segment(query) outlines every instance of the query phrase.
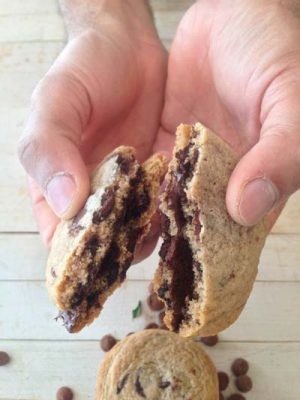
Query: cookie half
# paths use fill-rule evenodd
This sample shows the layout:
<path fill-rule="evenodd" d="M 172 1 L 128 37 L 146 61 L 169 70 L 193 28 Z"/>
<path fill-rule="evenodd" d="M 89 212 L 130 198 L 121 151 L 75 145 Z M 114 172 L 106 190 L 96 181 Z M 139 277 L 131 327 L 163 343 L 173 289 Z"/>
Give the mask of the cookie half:
<path fill-rule="evenodd" d="M 214 365 L 199 344 L 190 339 L 183 338 L 176 334 L 168 331 L 155 329 L 136 333 L 129 336 L 114 346 L 112 350 L 107 353 L 99 370 L 96 387 L 96 400 L 139 400 L 143 399 L 176 400 L 188 399 L 193 400 L 215 400 L 219 399 L 217 375 Z"/>
<path fill-rule="evenodd" d="M 216 334 L 231 325 L 238 317 L 246 303 L 256 277 L 260 254 L 264 244 L 267 232 L 264 221 L 253 227 L 243 227 L 233 221 L 226 209 L 225 199 L 228 182 L 232 172 L 239 159 L 224 141 L 198 122 L 195 126 L 181 125 L 177 129 L 176 144 L 166 178 L 167 184 L 161 200 L 162 226 L 163 243 L 160 250 L 160 263 L 154 279 L 156 292 L 166 305 L 165 323 L 168 328 L 185 336 L 196 335 L 207 336 Z"/>
<path fill-rule="evenodd" d="M 91 179 L 91 193 L 84 207 L 75 218 L 67 221 L 62 221 L 58 226 L 54 235 L 47 265 L 47 286 L 50 294 L 60 311 L 59 315 L 68 331 L 73 333 L 81 330 L 86 324 L 90 324 L 99 314 L 107 298 L 125 279 L 127 270 L 131 264 L 133 258 L 136 245 L 148 231 L 150 227 L 150 220 L 156 210 L 157 197 L 161 181 L 166 171 L 166 160 L 160 155 L 155 155 L 141 165 L 136 161 L 134 148 L 122 146 L 118 148 L 103 161 L 95 171 Z"/>

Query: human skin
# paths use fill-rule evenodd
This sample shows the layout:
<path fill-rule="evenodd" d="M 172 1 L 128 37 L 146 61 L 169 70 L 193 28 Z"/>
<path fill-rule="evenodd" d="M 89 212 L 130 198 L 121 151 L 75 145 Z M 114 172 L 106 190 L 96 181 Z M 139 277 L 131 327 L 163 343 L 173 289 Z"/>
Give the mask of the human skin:
<path fill-rule="evenodd" d="M 129 144 L 137 147 L 139 159 L 143 160 L 154 151 L 171 152 L 176 127 L 180 122 L 190 123 L 201 121 L 230 143 L 242 157 L 230 180 L 227 193 L 227 207 L 234 220 L 245 225 L 253 225 L 271 211 L 275 219 L 285 200 L 300 187 L 300 35 L 299 6 L 295 1 L 263 0 L 200 0 L 187 11 L 180 24 L 170 52 L 167 68 L 167 56 L 159 40 L 146 2 L 138 0 L 88 0 L 83 7 L 80 0 L 60 0 L 70 40 L 63 52 L 34 92 L 31 112 L 19 147 L 20 159 L 29 175 L 35 215 L 45 242 L 50 243 L 59 216 L 65 218 L 73 217 L 83 205 L 89 192 L 88 170 L 98 163 L 106 153 L 119 144 Z"/>

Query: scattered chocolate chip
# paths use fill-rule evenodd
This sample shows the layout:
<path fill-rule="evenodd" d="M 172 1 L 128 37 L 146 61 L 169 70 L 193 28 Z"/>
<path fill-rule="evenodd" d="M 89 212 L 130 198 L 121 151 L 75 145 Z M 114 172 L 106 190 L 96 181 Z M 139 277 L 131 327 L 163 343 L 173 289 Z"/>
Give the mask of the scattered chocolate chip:
<path fill-rule="evenodd" d="M 107 335 L 103 336 L 100 342 L 101 349 L 106 352 L 107 352 L 113 348 L 117 342 L 117 340 L 111 335 Z"/>
<path fill-rule="evenodd" d="M 67 387 L 61 387 L 57 392 L 56 396 L 57 400 L 72 400 L 73 398 L 73 393 L 71 389 Z"/>
<path fill-rule="evenodd" d="M 2 351 L 0 351 L 0 366 L 2 366 L 6 365 L 10 362 L 10 358 L 8 354 L 6 352 Z"/>
<path fill-rule="evenodd" d="M 161 381 L 158 386 L 159 386 L 160 389 L 165 389 L 170 386 L 171 382 L 169 381 L 165 381 L 161 380 Z"/>
<path fill-rule="evenodd" d="M 165 330 L 169 330 L 167 326 L 164 324 L 163 324 L 159 326 L 159 329 Z"/>
<path fill-rule="evenodd" d="M 237 358 L 232 364 L 231 369 L 234 375 L 237 376 L 244 375 L 248 372 L 249 366 L 248 362 L 245 359 L 241 358 Z"/>
<path fill-rule="evenodd" d="M 251 378 L 247 375 L 241 375 L 236 378 L 235 383 L 236 387 L 243 393 L 249 392 L 252 388 L 253 385 L 252 382 Z"/>
<path fill-rule="evenodd" d="M 219 400 L 225 400 L 225 399 L 222 393 L 220 391 L 219 393 Z"/>
<path fill-rule="evenodd" d="M 218 342 L 218 336 L 217 335 L 213 336 L 201 337 L 201 342 L 207 346 L 211 347 L 216 345 Z"/>
<path fill-rule="evenodd" d="M 227 400 L 246 400 L 244 396 L 240 394 L 236 393 L 234 394 L 233 394 L 230 396 L 229 396 Z"/>
<path fill-rule="evenodd" d="M 161 324 L 165 324 L 164 323 L 165 312 L 163 311 L 159 313 L 159 321 Z"/>
<path fill-rule="evenodd" d="M 229 380 L 229 375 L 228 377 L 227 373 L 221 371 L 219 372 L 218 372 L 219 390 L 222 391 L 226 390 L 227 386 L 228 388 Z"/>
<path fill-rule="evenodd" d="M 153 282 L 150 282 L 148 286 L 148 291 L 150 295 L 154 293 L 154 287 Z"/>
<path fill-rule="evenodd" d="M 147 303 L 149 307 L 152 311 L 160 311 L 164 308 L 164 304 L 158 297 L 156 293 L 152 293 L 152 294 L 148 296 L 147 301 Z"/>
<path fill-rule="evenodd" d="M 127 372 L 127 375 L 126 373 L 119 383 L 118 381 L 116 393 L 119 394 L 120 394 L 124 387 L 128 379 L 129 375 Z"/>
<path fill-rule="evenodd" d="M 157 329 L 159 328 L 158 324 L 154 323 L 150 323 L 146 325 L 144 329 Z"/>

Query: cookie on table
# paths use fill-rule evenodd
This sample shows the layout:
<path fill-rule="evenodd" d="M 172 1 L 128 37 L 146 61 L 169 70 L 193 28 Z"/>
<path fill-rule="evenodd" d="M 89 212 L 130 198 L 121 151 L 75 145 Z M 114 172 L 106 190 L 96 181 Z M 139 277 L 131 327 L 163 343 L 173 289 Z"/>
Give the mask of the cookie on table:
<path fill-rule="evenodd" d="M 103 361 L 98 374 L 96 388 L 96 400 L 139 400 L 143 399 L 154 400 L 218 400 L 218 382 L 215 367 L 200 345 L 191 339 L 183 338 L 172 332 L 154 329 L 142 331 L 129 336 L 117 344 L 111 351 L 107 353 Z"/>
<path fill-rule="evenodd" d="M 225 198 L 229 178 L 239 159 L 224 141 L 198 122 L 195 126 L 181 125 L 177 129 L 175 149 L 166 177 L 166 187 L 161 199 L 162 236 L 163 242 L 160 251 L 160 263 L 155 275 L 154 286 L 158 295 L 165 303 L 166 309 L 164 321 L 168 328 L 185 336 L 196 335 L 207 336 L 214 335 L 231 325 L 238 317 L 246 303 L 256 277 L 260 254 L 268 232 L 264 221 L 253 227 L 244 227 L 233 221 L 226 209 Z"/>
<path fill-rule="evenodd" d="M 127 270 L 132 262 L 136 245 L 149 230 L 151 218 L 155 212 L 160 183 L 166 171 L 166 160 L 160 155 L 155 155 L 140 165 L 136 159 L 134 148 L 122 146 L 113 151 L 97 168 L 91 178 L 91 193 L 85 205 L 76 217 L 70 220 L 61 222 L 58 226 L 54 235 L 47 265 L 47 286 L 50 294 L 55 303 L 60 310 L 59 316 L 69 332 L 78 332 L 86 325 L 91 323 L 99 314 L 107 298 L 125 279 Z"/>

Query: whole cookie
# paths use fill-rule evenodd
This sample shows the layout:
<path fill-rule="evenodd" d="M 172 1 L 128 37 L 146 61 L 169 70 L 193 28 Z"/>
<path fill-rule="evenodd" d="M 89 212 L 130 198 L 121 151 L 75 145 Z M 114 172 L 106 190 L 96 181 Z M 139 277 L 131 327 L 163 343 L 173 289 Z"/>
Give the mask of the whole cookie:
<path fill-rule="evenodd" d="M 143 399 L 152 400 L 218 400 L 218 381 L 216 371 L 211 361 L 200 345 L 190 339 L 186 339 L 166 330 L 147 330 L 130 335 L 115 346 L 105 357 L 99 371 L 96 388 L 96 400 L 139 400 Z"/>
<path fill-rule="evenodd" d="M 154 289 L 165 304 L 166 308 L 164 321 L 168 328 L 186 336 L 194 335 L 207 336 L 213 335 L 226 328 L 237 319 L 246 303 L 256 277 L 260 254 L 268 231 L 264 221 L 253 227 L 245 227 L 236 223 L 227 212 L 225 199 L 228 181 L 239 159 L 225 142 L 211 131 L 199 123 L 192 125 L 179 125 L 177 132 L 176 144 L 166 178 L 166 185 L 161 201 L 163 243 L 160 252 L 160 263 L 154 279 Z"/>
<path fill-rule="evenodd" d="M 134 148 L 122 146 L 111 153 L 97 168 L 91 178 L 91 193 L 84 207 L 75 218 L 59 223 L 53 238 L 51 251 L 49 255 L 47 267 L 47 286 L 50 294 L 60 311 L 58 318 L 62 319 L 65 326 L 69 332 L 78 332 L 86 325 L 91 323 L 99 314 L 107 297 L 126 279 L 126 273 L 132 261 L 136 245 L 149 230 L 151 218 L 156 210 L 157 197 L 161 181 L 166 171 L 166 162 L 163 157 L 157 154 L 141 164 L 136 160 Z"/>

